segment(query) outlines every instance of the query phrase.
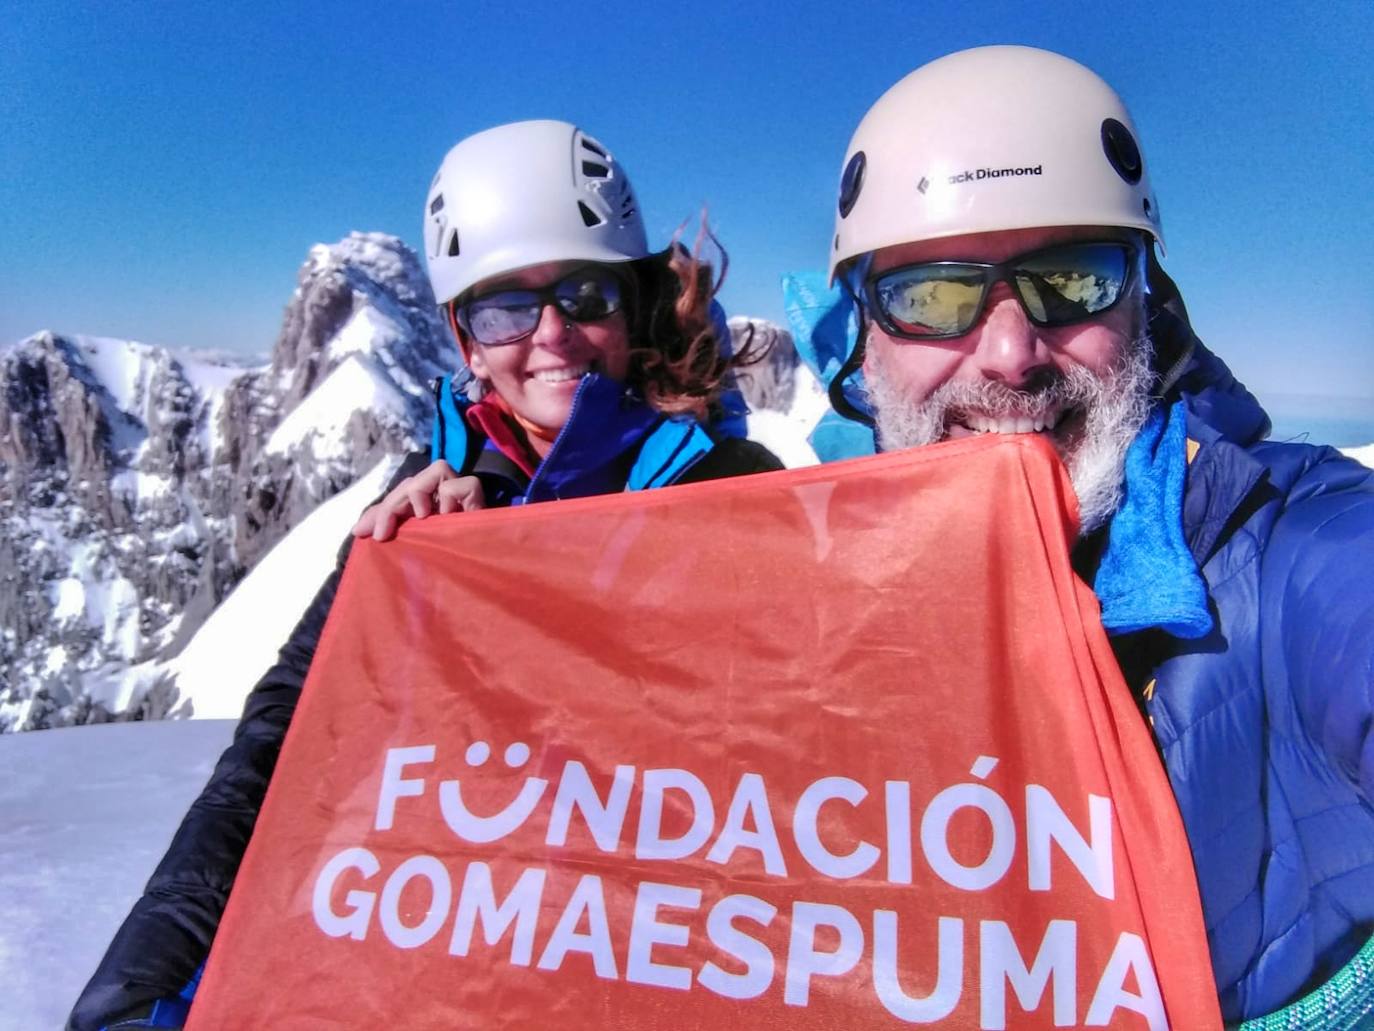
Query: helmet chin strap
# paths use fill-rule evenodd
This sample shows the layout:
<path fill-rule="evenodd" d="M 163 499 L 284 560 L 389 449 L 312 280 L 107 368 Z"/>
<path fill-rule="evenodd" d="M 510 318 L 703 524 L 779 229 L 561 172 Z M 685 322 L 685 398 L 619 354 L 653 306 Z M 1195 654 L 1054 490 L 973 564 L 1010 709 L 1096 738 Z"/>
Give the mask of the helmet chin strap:
<path fill-rule="evenodd" d="M 844 391 L 844 384 L 849 378 L 860 371 L 864 362 L 866 330 L 863 304 L 860 299 L 861 285 L 871 271 L 874 253 L 870 252 L 859 257 L 839 278 L 844 291 L 848 293 L 855 308 L 857 323 L 856 343 L 830 382 L 828 389 L 828 395 L 832 409 L 842 417 L 871 428 L 875 427 L 875 420 L 871 414 L 860 409 L 851 402 Z"/>
<path fill-rule="evenodd" d="M 855 346 L 830 382 L 828 393 L 831 406 L 842 417 L 872 428 L 875 424 L 874 418 L 851 403 L 844 391 L 844 382 L 861 369 L 864 359 L 864 327 L 862 317 L 860 315 L 859 333 Z"/>
<path fill-rule="evenodd" d="M 1154 389 L 1158 396 L 1167 397 L 1186 369 L 1195 351 L 1197 338 L 1193 332 L 1183 300 L 1177 286 L 1159 264 L 1155 248 L 1147 244 L 1146 251 L 1148 292 L 1147 297 L 1148 328 L 1156 349 L 1154 360 L 1157 364 L 1158 381 Z M 1171 345 L 1178 345 L 1176 354 L 1163 353 Z"/>

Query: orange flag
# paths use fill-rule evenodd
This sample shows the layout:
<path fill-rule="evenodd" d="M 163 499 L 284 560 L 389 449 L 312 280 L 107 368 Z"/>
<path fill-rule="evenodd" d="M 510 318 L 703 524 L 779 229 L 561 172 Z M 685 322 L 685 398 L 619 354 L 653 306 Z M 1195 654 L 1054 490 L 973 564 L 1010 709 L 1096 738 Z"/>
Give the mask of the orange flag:
<path fill-rule="evenodd" d="M 1065 471 L 1045 442 L 1023 437 L 974 440 L 792 472 L 409 523 L 397 543 L 355 546 L 192 1011 L 190 1028 L 296 1027 L 785 1028 L 1221 1027 L 1187 841 L 1146 726 L 1119 675 L 1090 590 L 1069 568 L 1075 504 Z"/>

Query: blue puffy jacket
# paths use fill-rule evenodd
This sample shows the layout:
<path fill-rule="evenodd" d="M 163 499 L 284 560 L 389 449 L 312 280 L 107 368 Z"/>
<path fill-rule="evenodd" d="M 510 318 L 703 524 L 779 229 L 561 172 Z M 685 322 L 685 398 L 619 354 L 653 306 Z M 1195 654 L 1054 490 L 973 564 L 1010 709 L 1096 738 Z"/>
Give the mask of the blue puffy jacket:
<path fill-rule="evenodd" d="M 1374 531 L 1374 472 L 1326 447 L 1262 441 L 1270 426 L 1266 414 L 1219 360 L 1197 345 L 1176 388 L 1186 407 L 1191 453 L 1183 504 L 1183 533 L 1206 583 L 1216 625 L 1208 637 L 1184 642 L 1153 630 L 1113 640 L 1128 678 L 1141 690 L 1191 843 L 1223 1015 L 1229 1022 L 1270 1013 L 1324 982 L 1374 935 Z"/>
<path fill-rule="evenodd" d="M 1150 254 L 1151 333 L 1167 409 L 1182 401 L 1192 459 L 1185 477 L 1181 528 L 1204 582 L 1214 625 L 1208 637 L 1185 641 L 1155 627 L 1111 638 L 1120 664 L 1151 720 L 1190 840 L 1223 1015 L 1230 1022 L 1272 1013 L 1326 981 L 1374 936 L 1374 550 L 1374 473 L 1327 447 L 1265 442 L 1271 424 L 1260 405 L 1194 337 L 1178 290 Z M 841 374 L 859 336 L 852 304 L 821 275 L 797 274 L 784 279 L 785 304 L 802 359 L 824 383 Z M 826 459 L 872 452 L 872 432 L 832 416 L 811 439 Z M 1101 535 L 1076 550 L 1076 566 L 1093 582 Z"/>

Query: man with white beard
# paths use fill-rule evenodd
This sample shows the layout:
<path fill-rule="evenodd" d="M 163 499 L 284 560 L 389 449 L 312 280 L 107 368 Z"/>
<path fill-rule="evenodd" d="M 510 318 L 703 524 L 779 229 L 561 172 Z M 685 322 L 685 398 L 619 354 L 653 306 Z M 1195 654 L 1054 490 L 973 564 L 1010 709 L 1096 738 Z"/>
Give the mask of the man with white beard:
<path fill-rule="evenodd" d="M 1264 442 L 1270 422 L 1257 402 L 1193 336 L 1180 297 L 1153 254 L 1164 245 L 1158 205 L 1130 115 L 1112 89 L 1091 71 L 1061 56 L 1023 47 L 987 47 L 950 55 L 913 72 L 881 97 L 861 122 L 845 155 L 829 269 L 858 306 L 858 340 L 831 385 L 836 411 L 872 422 L 880 448 L 891 451 L 986 432 L 1044 434 L 1067 464 L 1079 502 L 1082 526 L 1074 564 L 1095 589 L 1123 672 L 1153 730 L 1189 835 L 1224 1018 L 1230 1023 L 1286 1010 L 1287 1026 L 1352 1028 L 1374 1008 L 1374 596 L 1374 474 L 1328 448 Z M 868 411 L 844 387 L 861 368 Z"/>

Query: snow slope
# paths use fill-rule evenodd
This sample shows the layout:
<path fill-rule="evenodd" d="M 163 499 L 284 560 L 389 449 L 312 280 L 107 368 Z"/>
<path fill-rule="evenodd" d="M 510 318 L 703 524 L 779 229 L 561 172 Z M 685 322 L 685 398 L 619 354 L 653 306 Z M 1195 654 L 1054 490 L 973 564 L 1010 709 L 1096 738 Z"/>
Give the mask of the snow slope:
<path fill-rule="evenodd" d="M 1374 443 L 1359 447 L 1354 447 L 1341 449 L 1345 455 L 1352 458 L 1373 469 L 1374 469 Z"/>
<path fill-rule="evenodd" d="M 59 1029 L 118 927 L 163 854 L 186 809 L 199 792 L 232 734 L 233 722 L 203 720 L 102 724 L 0 736 L 0 914 L 0 986 L 0 1030 Z"/>
<path fill-rule="evenodd" d="M 270 454 L 287 455 L 309 444 L 314 457 L 325 460 L 346 461 L 352 453 L 346 430 L 347 424 L 356 412 L 365 412 L 400 423 L 409 418 L 407 396 L 386 374 L 378 361 L 355 352 L 346 356 L 310 394 L 307 399 L 286 416 L 268 439 L 265 450 Z"/>
<path fill-rule="evenodd" d="M 748 436 L 771 450 L 787 468 L 798 468 L 818 464 L 818 459 L 807 438 L 820 419 L 830 407 L 825 389 L 805 365 L 798 365 L 795 371 L 795 392 L 791 406 L 786 412 L 767 409 L 751 412 L 748 417 Z"/>
<path fill-rule="evenodd" d="M 383 459 L 346 490 L 322 504 L 270 551 L 218 607 L 182 653 L 161 668 L 175 675 L 182 692 L 177 714 L 213 719 L 237 718 L 252 684 L 275 662 L 277 651 L 335 565 L 338 550 L 365 506 L 380 493 L 400 462 L 397 457 Z M 181 711 L 180 704 L 188 704 L 188 712 Z"/>

